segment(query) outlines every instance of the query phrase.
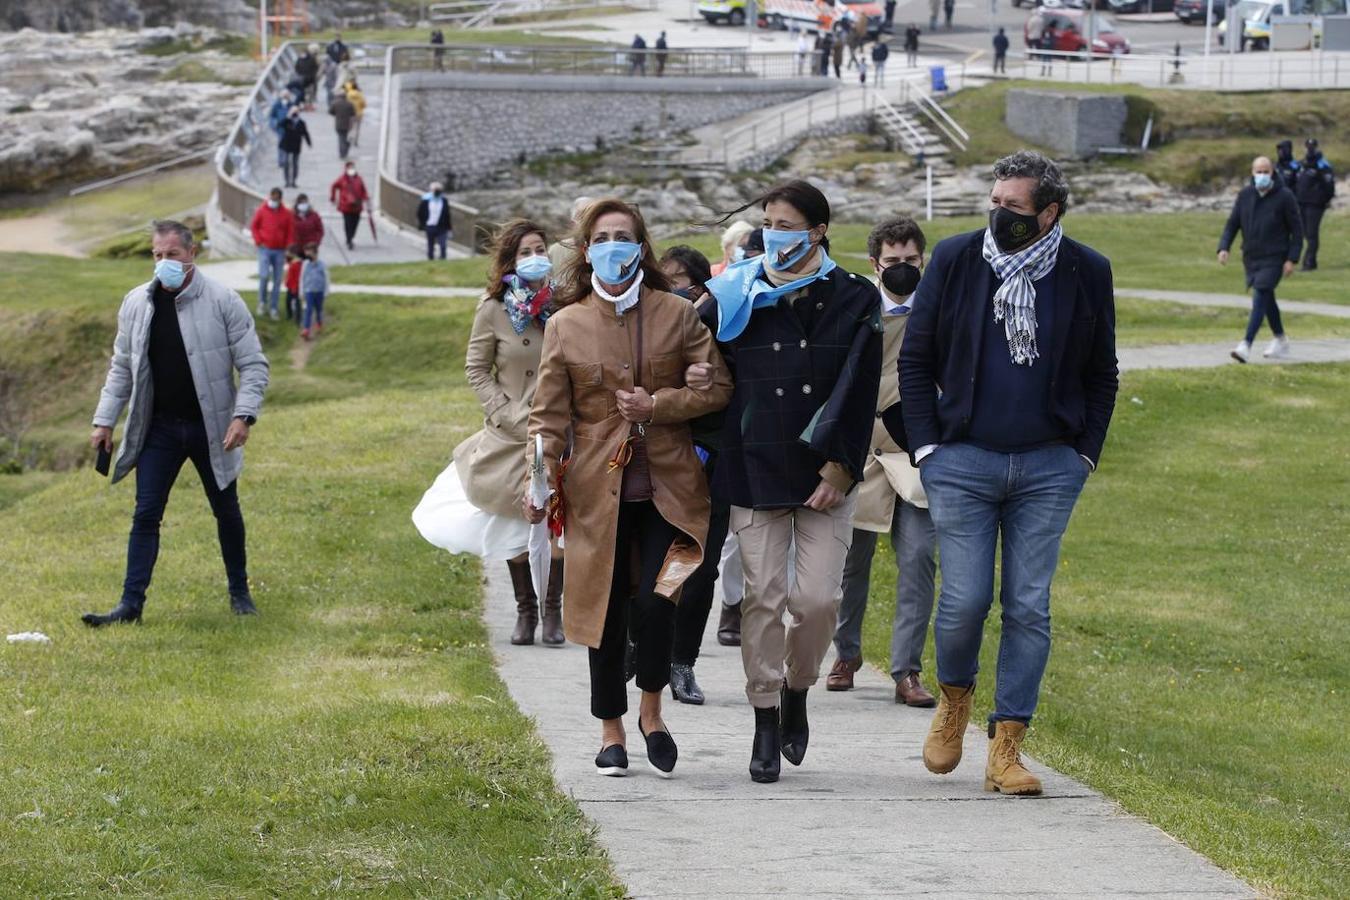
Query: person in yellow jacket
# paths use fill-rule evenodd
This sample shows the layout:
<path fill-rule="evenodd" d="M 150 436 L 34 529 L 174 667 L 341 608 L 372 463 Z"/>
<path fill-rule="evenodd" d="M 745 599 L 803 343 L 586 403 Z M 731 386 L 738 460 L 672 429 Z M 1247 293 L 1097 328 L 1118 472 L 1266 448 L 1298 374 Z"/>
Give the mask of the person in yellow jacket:
<path fill-rule="evenodd" d="M 349 144 L 354 147 L 358 145 L 362 122 L 367 103 L 365 96 L 354 79 L 347 82 L 344 86 L 344 90 L 348 99 L 356 110 L 349 136 Z"/>
<path fill-rule="evenodd" d="M 890 669 L 895 683 L 895 702 L 917 707 L 933 707 L 937 700 L 920 682 L 921 660 L 934 604 L 936 535 L 918 473 L 882 423 L 879 413 L 899 401 L 898 358 L 908 319 L 909 304 L 924 264 L 925 236 L 915 220 L 902 216 L 877 225 L 868 237 L 868 257 L 879 280 L 884 331 L 881 383 L 877 407 L 878 414 L 852 520 L 853 536 L 843 572 L 842 595 L 834 641 L 838 658 L 827 678 L 827 691 L 843 691 L 853 688 L 854 674 L 861 665 L 861 631 L 870 585 L 870 571 L 879 533 L 889 533 L 898 567 Z"/>

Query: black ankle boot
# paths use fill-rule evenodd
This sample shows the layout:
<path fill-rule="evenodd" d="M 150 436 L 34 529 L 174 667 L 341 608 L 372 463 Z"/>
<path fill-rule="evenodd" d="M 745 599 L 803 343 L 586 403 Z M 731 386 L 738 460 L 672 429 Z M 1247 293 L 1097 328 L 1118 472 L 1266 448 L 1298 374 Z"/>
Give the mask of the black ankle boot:
<path fill-rule="evenodd" d="M 809 729 L 806 711 L 806 698 L 808 689 L 796 690 L 789 689 L 784 685 L 781 695 L 781 732 L 782 754 L 792 765 L 800 765 L 806 753 L 809 737 Z"/>
<path fill-rule="evenodd" d="M 94 628 L 117 623 L 134 623 L 139 624 L 141 620 L 142 608 L 132 604 L 123 599 L 112 610 L 105 614 L 87 613 L 82 616 L 82 620 L 87 626 Z"/>
<path fill-rule="evenodd" d="M 693 705 L 702 705 L 705 701 L 705 697 L 695 678 L 693 666 L 684 664 L 672 663 L 670 671 L 670 684 L 673 697 L 680 702 Z"/>
<path fill-rule="evenodd" d="M 230 602 L 231 608 L 234 614 L 242 616 L 247 615 L 258 615 L 259 612 L 251 597 L 250 592 L 245 591 L 237 593 L 231 593 L 230 598 Z"/>
<path fill-rule="evenodd" d="M 753 781 L 759 783 L 770 783 L 778 781 L 780 772 L 780 725 L 778 708 L 755 708 L 755 730 L 750 767 L 750 774 Z"/>
<path fill-rule="evenodd" d="M 529 562 L 507 561 L 508 568 L 512 582 L 517 608 L 517 619 L 510 641 L 514 645 L 533 645 L 535 638 L 535 632 L 539 618 L 538 602 L 533 586 Z"/>

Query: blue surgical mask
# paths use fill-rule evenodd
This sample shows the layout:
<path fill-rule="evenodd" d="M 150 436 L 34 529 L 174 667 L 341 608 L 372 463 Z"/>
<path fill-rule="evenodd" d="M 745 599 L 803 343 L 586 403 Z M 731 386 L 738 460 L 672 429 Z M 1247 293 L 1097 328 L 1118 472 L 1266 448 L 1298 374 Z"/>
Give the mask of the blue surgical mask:
<path fill-rule="evenodd" d="M 611 241 L 591 245 L 588 249 L 588 258 L 597 277 L 606 284 L 619 285 L 634 277 L 639 269 L 642 249 L 639 244 L 625 241 Z"/>
<path fill-rule="evenodd" d="M 734 250 L 732 254 L 732 261 L 737 262 L 744 260 L 745 256 L 745 247 L 742 245 L 738 245 Z"/>
<path fill-rule="evenodd" d="M 537 282 L 547 277 L 552 269 L 552 264 L 549 258 L 543 255 L 534 255 L 517 260 L 515 271 L 518 276 L 528 282 Z"/>
<path fill-rule="evenodd" d="M 1268 173 L 1258 173 L 1253 176 L 1254 183 L 1258 190 L 1262 191 L 1269 190 L 1273 183 L 1273 177 Z"/>
<path fill-rule="evenodd" d="M 186 275 L 186 268 L 180 261 L 169 259 L 163 259 L 156 263 L 154 271 L 156 278 L 163 287 L 169 290 L 178 290 L 184 282 Z"/>
<path fill-rule="evenodd" d="M 789 231 L 764 228 L 763 233 L 765 249 L 764 257 L 766 266 L 775 270 L 786 270 L 795 265 L 807 256 L 812 250 L 809 230 Z"/>

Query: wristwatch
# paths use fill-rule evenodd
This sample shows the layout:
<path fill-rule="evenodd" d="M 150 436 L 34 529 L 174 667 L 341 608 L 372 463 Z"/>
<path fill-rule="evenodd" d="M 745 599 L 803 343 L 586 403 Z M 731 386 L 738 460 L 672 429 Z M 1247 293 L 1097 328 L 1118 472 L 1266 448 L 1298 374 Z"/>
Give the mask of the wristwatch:
<path fill-rule="evenodd" d="M 244 415 L 235 417 L 245 422 L 245 424 L 251 427 L 256 423 L 256 417 L 249 415 Z"/>

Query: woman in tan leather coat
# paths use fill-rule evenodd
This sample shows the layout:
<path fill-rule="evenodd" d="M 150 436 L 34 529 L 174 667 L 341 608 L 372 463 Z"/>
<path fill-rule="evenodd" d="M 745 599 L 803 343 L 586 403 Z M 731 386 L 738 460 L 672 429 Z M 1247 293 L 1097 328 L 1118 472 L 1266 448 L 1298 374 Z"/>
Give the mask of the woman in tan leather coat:
<path fill-rule="evenodd" d="M 517 622 L 511 639 L 513 644 L 533 644 L 540 616 L 528 560 L 528 527 L 519 516 L 526 474 L 526 428 L 533 400 L 544 336 L 544 324 L 554 309 L 545 231 L 533 222 L 520 219 L 503 224 L 493 244 L 487 291 L 476 312 L 466 352 L 465 372 L 484 410 L 484 427 L 455 448 L 453 466 L 442 475 L 413 516 L 428 540 L 453 552 L 471 552 L 486 559 L 506 559 L 517 603 Z M 542 642 L 555 645 L 564 643 L 561 621 L 563 565 L 560 557 L 553 561 L 543 605 Z"/>
<path fill-rule="evenodd" d="M 567 569 L 566 638 L 589 647 L 592 714 L 602 720 L 602 746 L 595 765 L 602 775 L 626 775 L 627 759 L 622 717 L 628 710 L 623 658 L 630 629 L 636 645 L 636 682 L 642 693 L 638 720 L 652 767 L 667 777 L 676 765 L 677 748 L 661 716 L 661 695 L 669 680 L 674 609 L 682 583 L 701 563 L 710 512 L 708 486 L 691 438 L 688 420 L 724 407 L 731 394 L 730 380 L 712 337 L 689 302 L 670 293 L 638 210 L 621 200 L 609 199 L 591 203 L 578 224 L 577 244 L 581 257 L 556 299 L 559 310 L 548 324 L 528 434 L 542 434 L 550 467 L 559 465 L 571 426 L 575 442 L 562 474 Z M 702 363 L 711 367 L 713 386 L 706 394 L 685 386 L 685 368 Z M 526 517 L 537 522 L 544 514 L 525 502 Z"/>

